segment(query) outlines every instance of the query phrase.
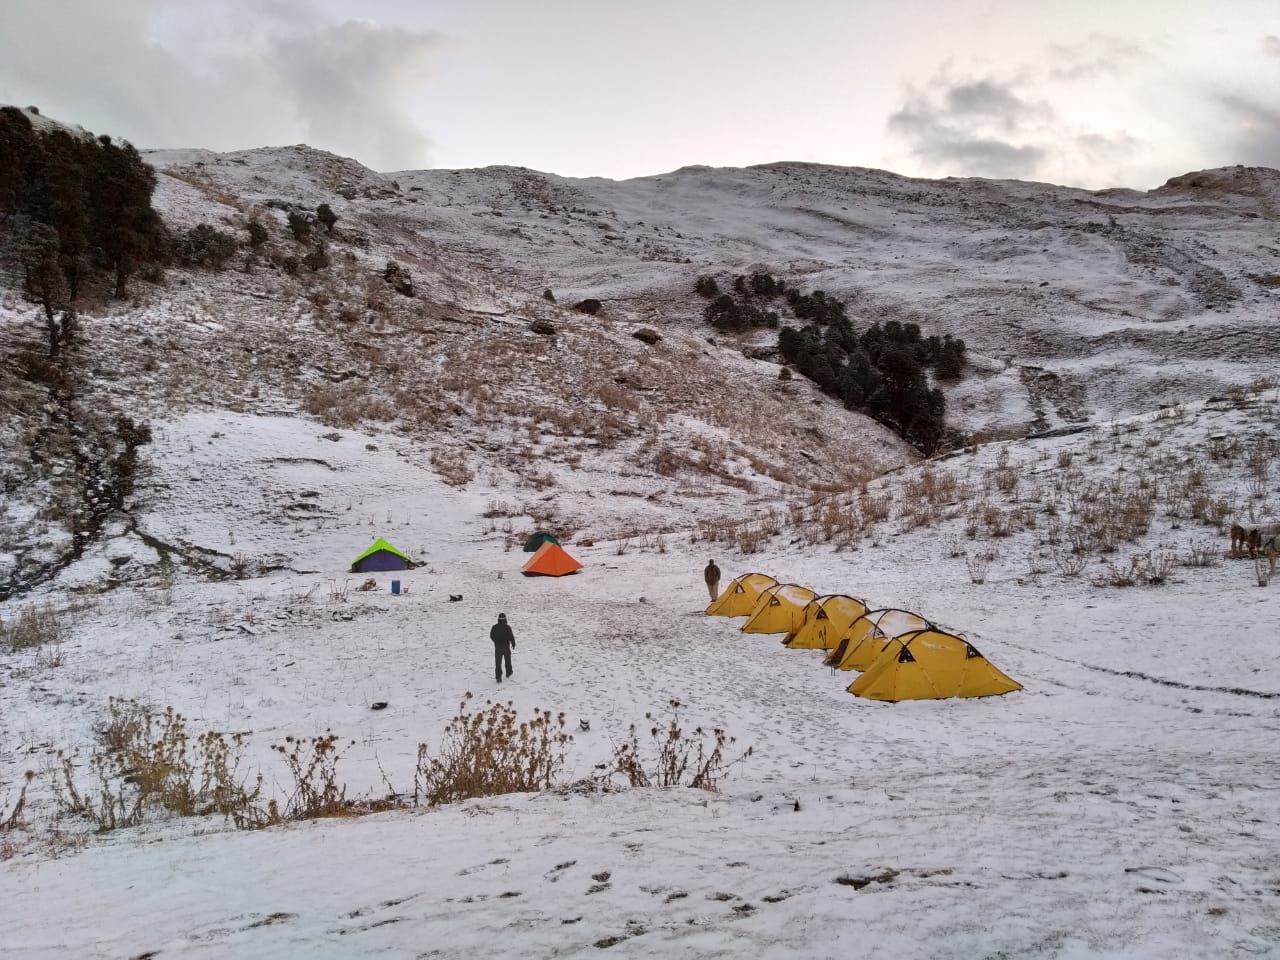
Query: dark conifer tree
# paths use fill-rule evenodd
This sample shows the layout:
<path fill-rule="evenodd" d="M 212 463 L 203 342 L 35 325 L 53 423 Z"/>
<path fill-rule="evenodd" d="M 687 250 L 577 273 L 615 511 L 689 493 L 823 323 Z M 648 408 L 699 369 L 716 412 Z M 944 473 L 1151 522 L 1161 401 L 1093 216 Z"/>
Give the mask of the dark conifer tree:
<path fill-rule="evenodd" d="M 321 203 L 316 208 L 316 219 L 325 227 L 326 233 L 332 233 L 334 226 L 339 219 L 328 203 Z"/>

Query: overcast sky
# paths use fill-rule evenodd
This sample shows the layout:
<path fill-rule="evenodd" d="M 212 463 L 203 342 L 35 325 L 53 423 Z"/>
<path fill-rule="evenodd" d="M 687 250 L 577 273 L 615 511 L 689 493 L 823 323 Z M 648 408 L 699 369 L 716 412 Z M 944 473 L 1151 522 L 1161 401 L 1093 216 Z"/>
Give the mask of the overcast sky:
<path fill-rule="evenodd" d="M 0 0 L 0 102 L 37 105 L 49 116 L 129 139 L 140 147 L 205 147 L 222 150 L 303 142 L 359 160 L 378 170 L 511 164 L 571 176 L 628 177 L 662 173 L 690 163 L 732 167 L 787 159 L 880 168 L 911 175 L 1013 177 L 1092 187 L 1151 187 L 1188 170 L 1239 163 L 1280 167 L 1280 0 L 361 0 Z"/>

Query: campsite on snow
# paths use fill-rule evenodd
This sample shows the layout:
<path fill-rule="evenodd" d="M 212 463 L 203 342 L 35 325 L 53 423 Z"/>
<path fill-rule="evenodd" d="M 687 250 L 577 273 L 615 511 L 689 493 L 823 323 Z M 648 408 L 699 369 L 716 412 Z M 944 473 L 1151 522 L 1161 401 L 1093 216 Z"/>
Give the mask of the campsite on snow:
<path fill-rule="evenodd" d="M 588 957 L 1180 958 L 1280 956 L 1280 654 L 1274 525 L 1280 513 L 1279 171 L 1239 167 L 1188 173 L 1149 193 L 991 180 L 913 180 L 882 171 L 792 163 L 737 169 L 688 168 L 638 180 L 568 179 L 512 167 L 382 173 L 308 147 L 138 152 L 29 111 L 0 109 L 0 172 L 22 188 L 0 193 L 0 897 L 0 957 Z M 66 182 L 41 180 L 53 168 L 75 181 L 83 211 L 49 203 Z M 515 643 L 494 657 L 499 622 Z"/>

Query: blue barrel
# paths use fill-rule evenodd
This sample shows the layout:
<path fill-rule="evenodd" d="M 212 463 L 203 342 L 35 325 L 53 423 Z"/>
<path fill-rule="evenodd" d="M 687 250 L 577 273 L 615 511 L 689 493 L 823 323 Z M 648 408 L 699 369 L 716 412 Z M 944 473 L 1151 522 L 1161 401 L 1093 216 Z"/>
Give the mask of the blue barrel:
<path fill-rule="evenodd" d="M 394 595 L 399 595 L 401 591 L 401 584 L 399 580 L 391 580 L 391 593 Z"/>

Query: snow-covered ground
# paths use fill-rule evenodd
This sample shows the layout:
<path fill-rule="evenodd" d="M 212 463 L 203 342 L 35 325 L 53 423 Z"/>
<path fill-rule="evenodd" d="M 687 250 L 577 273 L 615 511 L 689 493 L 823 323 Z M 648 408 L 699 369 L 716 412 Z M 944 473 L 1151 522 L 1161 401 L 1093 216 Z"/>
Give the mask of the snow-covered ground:
<path fill-rule="evenodd" d="M 64 412 L 52 408 L 38 367 L 0 366 L 5 495 L 0 498 L 0 621 L 52 607 L 68 636 L 43 650 L 0 650 L 0 819 L 32 770 L 21 827 L 0 832 L 0 957 L 113 957 L 624 957 L 1193 958 L 1280 955 L 1280 672 L 1275 593 L 1248 559 L 1227 559 L 1224 519 L 1280 516 L 1274 381 L 1277 350 L 1275 229 L 1280 173 L 1248 167 L 1199 172 L 1145 194 L 990 181 L 917 181 L 882 172 L 785 163 L 734 171 L 696 167 L 632 181 L 570 180 L 512 168 L 382 174 L 306 146 L 230 153 L 160 151 L 156 207 L 175 231 L 206 222 L 242 236 L 251 216 L 269 226 L 270 241 L 220 274 L 173 267 L 161 283 L 135 281 L 133 301 L 86 304 L 71 361 L 80 393 Z M 340 777 L 351 798 L 410 793 L 419 744 L 435 746 L 466 695 L 563 713 L 571 732 L 564 784 L 598 772 L 634 723 L 644 731 L 678 700 L 686 729 L 727 729 L 735 762 L 718 790 L 568 788 L 237 832 L 220 818 L 161 819 L 102 834 L 59 811 L 59 751 L 74 751 L 81 790 L 113 696 L 180 711 L 191 730 L 243 735 L 246 767 L 281 801 L 290 781 L 275 745 L 332 731 L 341 741 Z M 1081 432 L 982 445 L 927 464 L 888 431 L 780 373 L 764 336 L 710 336 L 692 281 L 761 269 L 846 299 L 857 328 L 892 318 L 967 339 L 967 376 L 949 389 L 949 420 L 987 437 L 1074 426 Z M 817 651 L 792 650 L 704 613 L 703 565 L 713 556 L 729 578 L 749 571 L 918 613 L 966 638 L 1025 689 L 999 698 L 886 704 L 855 699 Z M 75 441 L 112 425 L 118 412 L 152 425 L 136 490 L 73 563 L 31 590 L 12 571 L 66 551 Z M 300 269 L 284 213 L 325 202 L 339 214 L 327 269 Z M 566 579 L 522 578 L 522 538 L 543 523 L 562 533 L 584 570 Z M 1145 495 L 1153 516 L 1138 538 L 1072 553 L 1072 542 Z M 30 304 L 0 289 L 5 354 L 29 362 L 42 347 Z M 365 581 L 348 564 L 379 536 L 413 555 L 418 568 Z M 513 682 L 495 684 L 487 628 L 502 610 L 517 634 Z M 1173 558 L 1181 560 L 1161 586 L 1116 585 Z M 415 296 L 392 292 L 383 278 L 388 259 L 410 271 Z M 605 300 L 599 317 L 570 309 L 579 296 Z M 661 333 L 653 344 L 632 337 L 641 323 Z"/>
<path fill-rule="evenodd" d="M 157 423 L 132 528 L 121 525 L 54 583 L 0 608 L 7 619 L 27 604 L 80 602 L 57 663 L 28 651 L 0 653 L 0 801 L 33 768 L 26 820 L 0 865 L 0 955 L 7 957 L 539 957 L 610 956 L 1204 958 L 1280 953 L 1280 784 L 1273 759 L 1280 728 L 1280 653 L 1275 640 L 1277 584 L 1260 589 L 1247 559 L 1177 569 L 1164 587 L 1099 587 L 1106 561 L 1123 568 L 1134 552 L 1228 546 L 1220 530 L 1157 511 L 1147 537 L 1067 578 L 1046 561 L 1044 501 L 1039 526 L 998 540 L 965 537 L 962 503 L 940 525 L 911 530 L 896 516 L 870 528 L 854 550 L 811 544 L 786 528 L 752 555 L 697 539 L 694 526 L 664 536 L 581 543 L 620 509 L 604 490 L 573 496 L 582 573 L 561 579 L 522 578 L 518 537 L 535 526 L 527 515 L 485 517 L 498 502 L 536 506 L 538 494 L 495 472 L 457 490 L 430 469 L 430 447 L 395 435 L 332 431 L 301 418 L 199 412 Z M 680 700 L 688 726 L 725 727 L 747 756 L 713 793 L 684 788 L 525 794 L 237 833 L 217 818 L 159 821 L 98 836 L 56 814 L 50 784 L 57 749 L 91 750 L 112 695 L 178 709 L 193 729 L 246 734 L 249 763 L 279 795 L 285 773 L 270 745 L 333 731 L 345 746 L 339 769 L 350 796 L 409 791 L 418 743 L 435 744 L 466 693 L 564 713 L 575 735 L 564 780 L 590 774 L 634 724 Z M 999 698 L 885 704 L 855 699 L 817 651 L 786 650 L 775 637 L 739 633 L 739 621 L 706 616 L 701 568 L 715 556 L 728 578 L 755 569 L 814 589 L 911 609 L 964 636 L 1025 689 Z M 1245 403 L 1200 404 L 1070 436 L 987 446 L 931 466 L 976 484 L 1002 466 L 1023 476 L 1018 490 L 992 502 L 1010 510 L 1065 475 L 1073 485 L 1148 473 L 1159 484 L 1174 461 L 1203 467 L 1205 491 L 1262 512 L 1276 504 L 1274 463 L 1259 499 L 1246 492 L 1243 450 L 1219 463 L 1224 438 L 1276 441 L 1273 391 Z M 377 589 L 362 593 L 348 563 L 379 536 L 418 559 L 417 570 L 375 576 Z M 237 554 L 274 570 L 248 579 L 211 581 L 181 560 L 172 579 L 161 575 L 158 549 L 224 567 Z M 514 682 L 494 684 L 487 628 L 503 610 L 517 633 Z M 902 505 L 915 468 L 871 484 Z M 962 551 L 996 553 L 983 583 L 974 583 Z"/>

